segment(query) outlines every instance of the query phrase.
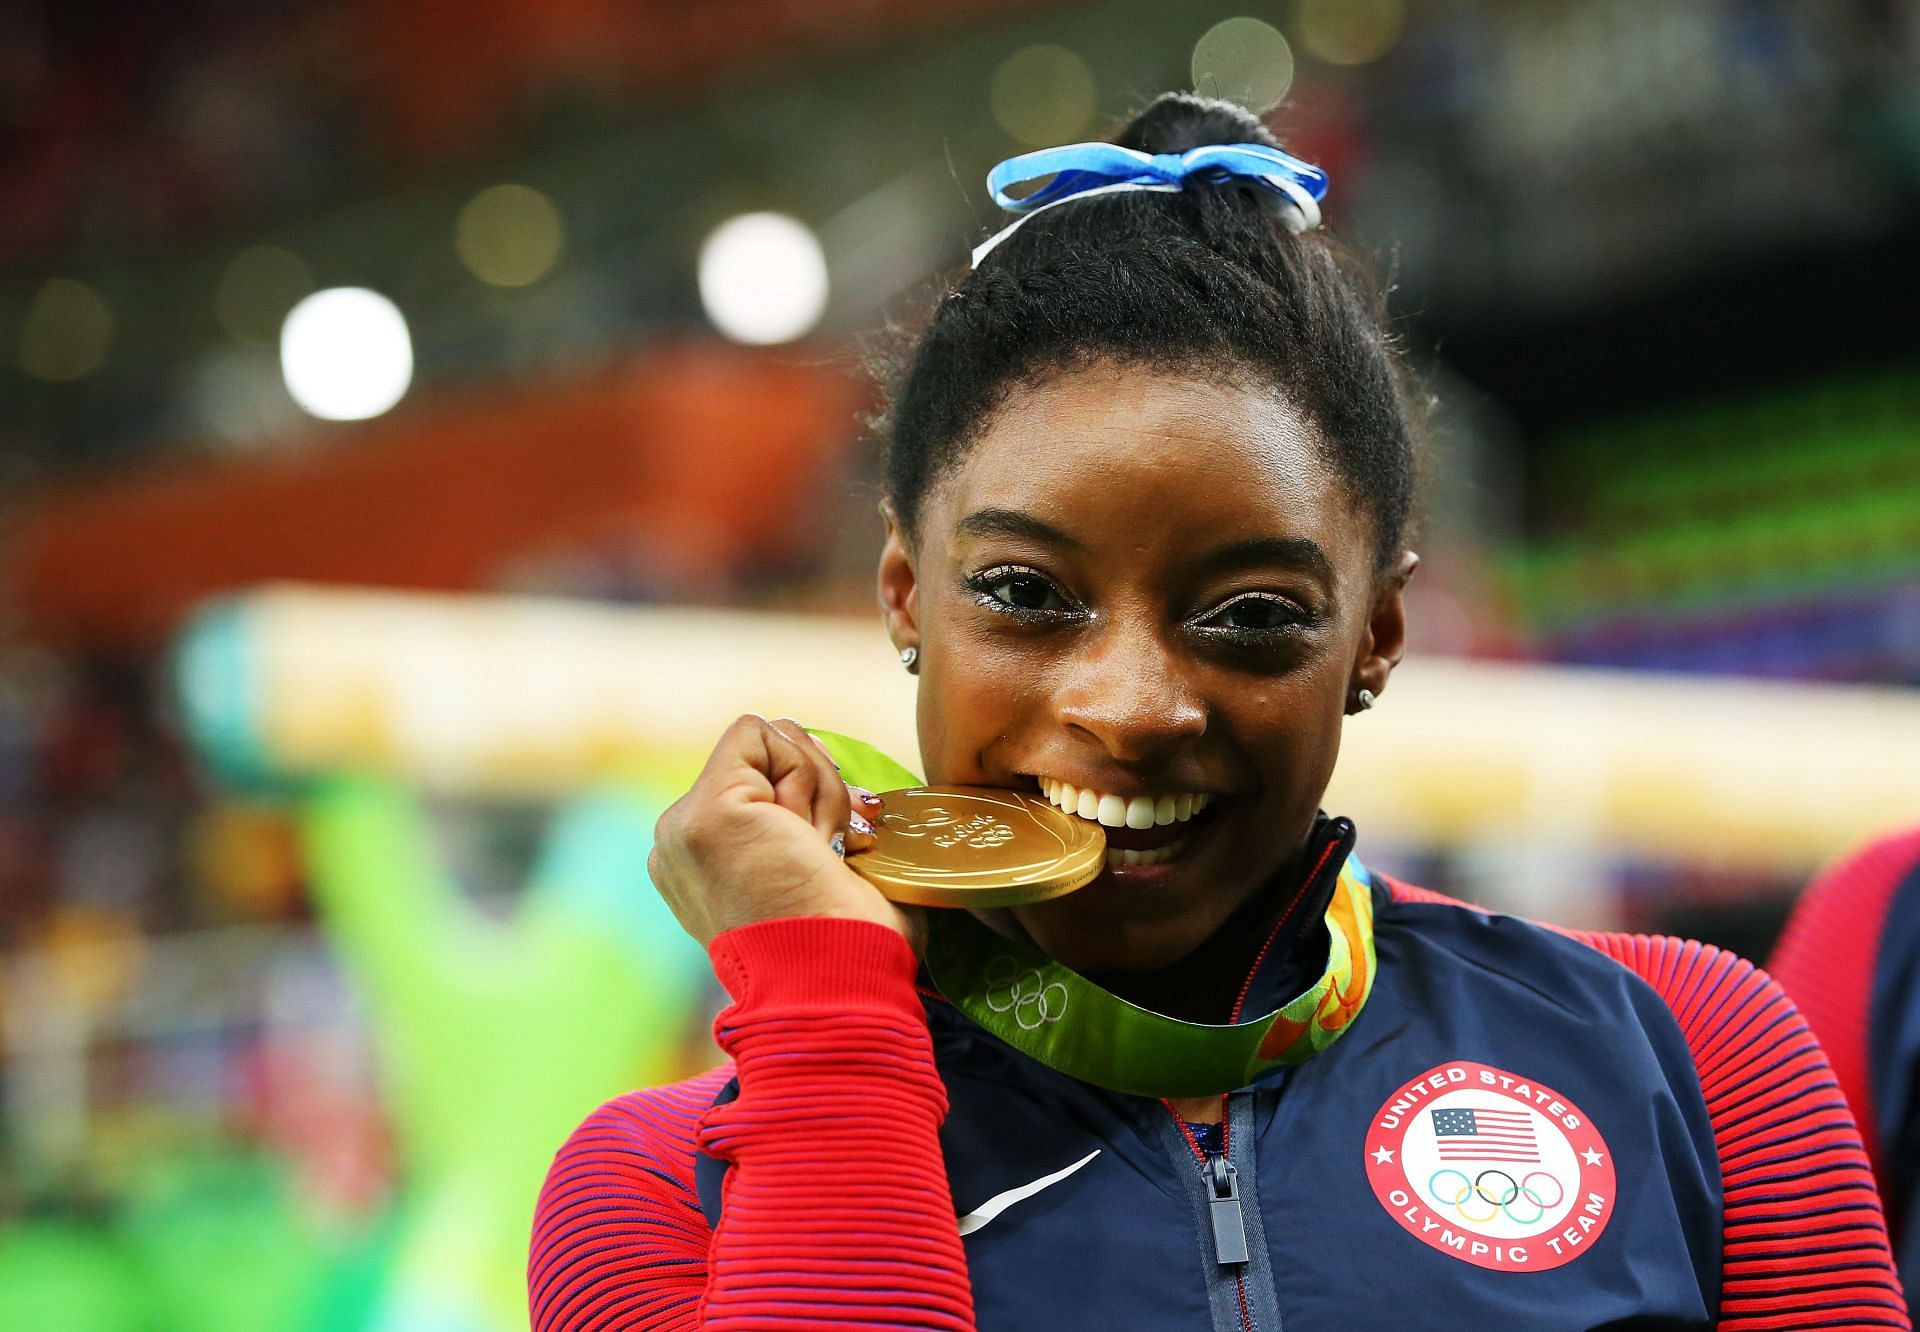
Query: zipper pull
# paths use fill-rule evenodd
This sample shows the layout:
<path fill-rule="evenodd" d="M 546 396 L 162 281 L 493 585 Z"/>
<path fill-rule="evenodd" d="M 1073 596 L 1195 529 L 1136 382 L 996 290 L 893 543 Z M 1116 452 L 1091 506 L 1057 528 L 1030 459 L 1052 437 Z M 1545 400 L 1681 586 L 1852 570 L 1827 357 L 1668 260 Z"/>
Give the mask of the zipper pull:
<path fill-rule="evenodd" d="M 1211 1195 L 1209 1208 L 1217 1262 L 1221 1265 L 1247 1264 L 1249 1256 L 1236 1168 L 1224 1155 L 1208 1158 L 1207 1171 Z"/>

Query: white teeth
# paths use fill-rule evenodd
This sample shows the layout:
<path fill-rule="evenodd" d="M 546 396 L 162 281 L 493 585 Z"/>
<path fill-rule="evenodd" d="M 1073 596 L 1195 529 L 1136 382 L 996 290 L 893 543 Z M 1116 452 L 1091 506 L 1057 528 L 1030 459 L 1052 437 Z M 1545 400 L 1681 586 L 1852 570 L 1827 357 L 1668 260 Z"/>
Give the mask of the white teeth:
<path fill-rule="evenodd" d="M 1109 868 L 1117 868 L 1160 864 L 1171 860 L 1178 854 L 1186 839 L 1184 837 L 1163 847 L 1150 850 L 1122 850 L 1109 848 L 1106 853 L 1106 863 Z"/>
<path fill-rule="evenodd" d="M 1048 778 L 1042 778 L 1039 783 L 1046 798 L 1062 810 L 1109 827 L 1124 827 L 1142 830 L 1184 821 L 1204 810 L 1213 798 L 1209 795 L 1191 793 L 1122 797 Z"/>

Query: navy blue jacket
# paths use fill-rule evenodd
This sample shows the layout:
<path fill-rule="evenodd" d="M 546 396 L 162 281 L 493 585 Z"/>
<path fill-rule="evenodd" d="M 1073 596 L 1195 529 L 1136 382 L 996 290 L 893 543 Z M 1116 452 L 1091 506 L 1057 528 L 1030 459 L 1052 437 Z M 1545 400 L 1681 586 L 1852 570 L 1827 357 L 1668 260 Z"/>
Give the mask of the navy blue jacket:
<path fill-rule="evenodd" d="M 1860 1139 L 1818 1046 L 1778 987 L 1745 961 L 1706 945 L 1633 936 L 1577 936 L 1478 910 L 1374 876 L 1378 972 L 1370 999 L 1339 1041 L 1300 1066 L 1276 1068 L 1226 1099 L 1224 1150 L 1209 1151 L 1163 1102 L 1088 1087 L 1013 1050 L 930 993 L 924 998 L 931 1054 L 950 1105 L 937 1140 L 961 1233 L 976 1328 L 1345 1332 L 1375 1328 L 1907 1328 Z M 663 1217 L 697 1207 L 712 1237 L 725 1216 L 726 1152 L 695 1148 L 696 1124 L 661 1146 L 662 1089 L 613 1102 L 562 1150 L 543 1201 L 533 1280 L 538 1328 L 709 1326 L 669 1319 L 727 1262 L 720 1248 L 674 1299 L 608 1283 L 656 1280 Z M 1265 1012 L 1293 992 L 1309 948 L 1274 948 L 1253 980 L 1246 1011 Z M 718 1105 L 752 1099 L 723 1074 L 686 1093 Z M 619 1299 L 661 1313 L 626 1325 L 592 1320 Z M 949 1326 L 906 1310 L 856 1325 Z M 792 1315 L 724 1326 L 855 1326 Z M 843 1181 L 848 1199 L 870 1184 L 854 1166 Z M 1338 857 L 1311 894 L 1325 907 Z"/>

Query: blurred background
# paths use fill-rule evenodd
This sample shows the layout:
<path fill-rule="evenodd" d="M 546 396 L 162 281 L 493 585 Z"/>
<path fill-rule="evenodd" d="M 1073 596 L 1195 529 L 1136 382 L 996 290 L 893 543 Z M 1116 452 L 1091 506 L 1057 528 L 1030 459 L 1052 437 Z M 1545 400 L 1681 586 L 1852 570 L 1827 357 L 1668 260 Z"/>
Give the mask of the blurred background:
<path fill-rule="evenodd" d="M 1354 725 L 1332 804 L 1357 816 L 1369 860 L 1435 888 L 1569 922 L 1690 932 L 1762 957 L 1796 887 L 1862 834 L 1920 813 L 1920 6 L 1895 0 L 1275 0 L 1260 4 L 957 0 L 15 0 L 0 11 L 0 1316 L 8 1329 L 523 1328 L 520 1273 L 533 1188 L 563 1133 L 604 1096 L 706 1066 L 717 993 L 643 878 L 649 827 L 726 717 L 753 708 L 855 730 L 913 760 L 907 687 L 872 613 L 878 526 L 870 373 L 995 220 L 981 178 L 1018 150 L 1102 134 L 1155 92 L 1182 87 L 1244 101 L 1332 177 L 1330 224 L 1381 266 L 1406 345 L 1436 396 L 1411 660 L 1380 709 Z"/>

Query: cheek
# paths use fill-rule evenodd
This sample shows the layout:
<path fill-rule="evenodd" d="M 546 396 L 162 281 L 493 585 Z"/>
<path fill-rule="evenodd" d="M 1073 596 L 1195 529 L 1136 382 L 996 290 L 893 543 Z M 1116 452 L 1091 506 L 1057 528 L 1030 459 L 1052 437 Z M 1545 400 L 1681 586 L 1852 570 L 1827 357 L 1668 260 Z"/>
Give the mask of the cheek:
<path fill-rule="evenodd" d="M 929 645 L 922 661 L 917 703 L 917 717 L 923 767 L 930 784 L 965 784 L 1004 779 L 1006 773 L 987 770 L 997 745 L 1046 711 L 1045 687 L 1032 661 L 985 635 L 969 633 L 964 623 L 948 622 L 926 632 L 923 619 L 923 643 Z"/>
<path fill-rule="evenodd" d="M 1276 815 L 1313 813 L 1335 766 L 1341 738 L 1347 674 L 1344 661 L 1327 660 L 1283 681 L 1267 681 L 1248 689 L 1231 709 L 1231 725 L 1260 768 L 1266 802 Z"/>

